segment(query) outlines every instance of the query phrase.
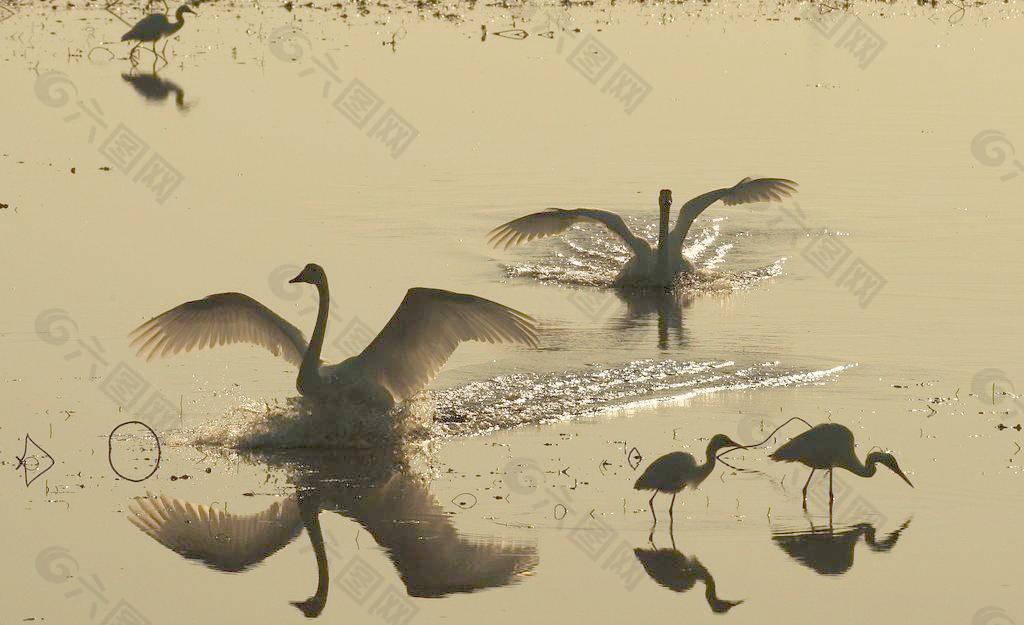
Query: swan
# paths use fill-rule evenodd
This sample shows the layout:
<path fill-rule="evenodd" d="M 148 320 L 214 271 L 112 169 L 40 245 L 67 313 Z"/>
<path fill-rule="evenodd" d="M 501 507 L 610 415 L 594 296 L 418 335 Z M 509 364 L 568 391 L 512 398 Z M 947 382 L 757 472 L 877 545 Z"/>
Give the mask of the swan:
<path fill-rule="evenodd" d="M 613 282 L 616 287 L 670 287 L 679 274 L 694 272 L 694 266 L 682 256 L 683 243 L 692 224 L 703 211 L 719 200 L 728 205 L 733 205 L 771 200 L 780 201 L 796 192 L 797 183 L 787 179 L 777 178 L 752 179 L 747 177 L 731 187 L 714 190 L 695 197 L 681 207 L 675 227 L 670 231 L 669 226 L 672 195 L 670 190 L 662 190 L 659 195 L 660 217 L 658 246 L 653 249 L 647 241 L 635 235 L 626 225 L 621 216 L 608 211 L 587 208 L 569 209 L 552 208 L 515 219 L 499 226 L 489 233 L 489 242 L 496 248 L 501 246 L 505 249 L 521 243 L 561 233 L 577 222 L 588 221 L 601 223 L 622 240 L 632 251 L 632 255 Z"/>
<path fill-rule="evenodd" d="M 296 385 L 299 394 L 321 400 L 339 394 L 386 410 L 416 394 L 432 381 L 461 342 L 517 343 L 537 348 L 537 324 L 530 316 L 497 303 L 476 296 L 429 288 L 411 288 L 385 327 L 361 353 L 334 365 L 325 365 L 320 358 L 326 330 L 330 301 L 327 277 L 321 266 L 311 263 L 289 282 L 315 285 L 319 294 L 319 310 L 309 344 L 300 330 L 251 297 L 238 293 L 220 293 L 179 305 L 147 321 L 131 332 L 131 344 L 146 361 L 196 349 L 243 342 L 259 345 L 299 367 Z"/>

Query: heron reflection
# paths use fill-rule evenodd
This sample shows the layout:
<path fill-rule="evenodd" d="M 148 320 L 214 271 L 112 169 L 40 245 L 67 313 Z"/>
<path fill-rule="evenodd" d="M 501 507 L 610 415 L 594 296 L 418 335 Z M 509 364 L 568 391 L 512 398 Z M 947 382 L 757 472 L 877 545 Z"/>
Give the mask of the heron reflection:
<path fill-rule="evenodd" d="M 185 102 L 185 92 L 183 88 L 173 81 L 159 76 L 157 72 L 143 73 L 133 71 L 121 74 L 122 79 L 130 84 L 136 92 L 149 102 L 158 103 L 165 101 L 173 94 L 176 107 L 181 111 L 188 111 L 192 105 Z"/>
<path fill-rule="evenodd" d="M 307 600 L 291 602 L 308 617 L 318 616 L 326 606 L 329 588 L 329 551 L 337 570 L 349 570 L 365 563 L 352 557 L 357 547 L 326 546 L 319 522 L 320 511 L 328 510 L 349 518 L 361 525 L 387 554 L 410 597 L 437 597 L 512 584 L 536 567 L 539 561 L 534 541 L 460 535 L 429 490 L 426 480 L 401 468 L 392 450 L 351 451 L 339 452 L 301 452 L 264 458 L 267 464 L 283 466 L 293 473 L 294 495 L 274 503 L 262 512 L 248 515 L 229 513 L 159 495 L 136 499 L 131 506 L 130 522 L 161 544 L 185 558 L 198 560 L 211 569 L 238 573 L 255 566 L 290 543 L 305 529 L 316 558 L 317 584 L 315 592 Z"/>
<path fill-rule="evenodd" d="M 790 530 L 773 530 L 772 540 L 792 558 L 822 575 L 840 575 L 846 573 L 853 566 L 855 547 L 862 537 L 870 550 L 876 552 L 887 552 L 893 549 L 901 535 L 911 523 L 909 517 L 903 524 L 883 538 L 879 536 L 875 525 L 865 522 L 838 528 L 829 527 L 819 528 L 812 524 L 809 530 L 798 531 Z"/>
<path fill-rule="evenodd" d="M 673 534 L 672 539 L 672 548 L 657 548 L 652 541 L 650 549 L 634 548 L 634 553 L 650 578 L 660 585 L 673 591 L 681 593 L 691 590 L 697 581 L 703 582 L 705 589 L 705 598 L 712 611 L 721 614 L 742 603 L 742 600 L 735 601 L 725 600 L 718 597 L 714 578 L 696 557 L 685 555 L 677 550 Z"/>

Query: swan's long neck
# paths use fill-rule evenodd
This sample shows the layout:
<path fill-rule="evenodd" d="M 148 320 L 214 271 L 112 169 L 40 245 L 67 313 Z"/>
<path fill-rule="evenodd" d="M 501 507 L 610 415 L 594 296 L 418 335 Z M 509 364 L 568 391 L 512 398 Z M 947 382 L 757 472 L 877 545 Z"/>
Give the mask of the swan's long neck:
<path fill-rule="evenodd" d="M 309 387 L 310 383 L 315 384 L 319 382 L 319 376 L 320 358 L 326 331 L 327 320 L 329 315 L 330 305 L 329 287 L 326 276 L 322 276 L 320 280 L 316 285 L 318 289 L 319 297 L 318 313 L 313 333 L 308 347 L 300 367 L 299 378 L 300 392 L 303 386 Z"/>
<path fill-rule="evenodd" d="M 664 278 L 668 275 L 669 261 L 669 253 L 670 253 L 668 241 L 669 237 L 669 225 L 671 209 L 670 203 L 666 201 L 662 198 L 660 205 L 659 240 L 658 244 L 657 271 L 659 278 Z"/>
<path fill-rule="evenodd" d="M 326 604 L 329 588 L 329 567 L 322 532 L 318 517 L 319 513 L 319 501 L 311 502 L 299 501 L 301 516 L 313 549 L 317 565 L 318 581 L 315 594 L 305 601 L 292 603 L 297 607 L 308 617 L 318 616 L 323 610 Z"/>

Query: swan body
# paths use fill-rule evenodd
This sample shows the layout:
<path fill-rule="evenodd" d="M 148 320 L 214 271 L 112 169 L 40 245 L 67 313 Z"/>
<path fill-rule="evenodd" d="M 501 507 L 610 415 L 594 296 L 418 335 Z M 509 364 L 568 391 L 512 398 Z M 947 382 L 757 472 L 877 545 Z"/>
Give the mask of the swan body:
<path fill-rule="evenodd" d="M 537 346 L 536 322 L 528 315 L 483 298 L 437 289 L 411 288 L 390 320 L 372 342 L 359 354 L 334 365 L 325 365 L 320 358 L 330 309 L 330 297 L 326 274 L 320 265 L 308 264 L 290 283 L 312 283 L 319 291 L 319 309 L 313 333 L 308 342 L 300 330 L 254 299 L 241 293 L 222 293 L 182 304 L 153 318 L 136 328 L 130 335 L 139 355 L 149 360 L 196 349 L 241 342 L 256 344 L 298 366 L 296 386 L 300 394 L 323 400 L 340 396 L 384 410 L 416 394 L 432 381 L 459 344 L 464 341 L 480 341 Z"/>
<path fill-rule="evenodd" d="M 656 247 L 634 234 L 619 215 L 608 211 L 584 208 L 572 209 L 552 208 L 515 219 L 499 226 L 489 233 L 489 242 L 495 247 L 507 248 L 536 239 L 559 234 L 578 222 L 594 222 L 601 223 L 624 242 L 633 254 L 613 281 L 615 287 L 670 287 L 678 275 L 695 271 L 693 264 L 682 256 L 683 243 L 694 221 L 706 209 L 719 200 L 728 205 L 774 200 L 780 201 L 796 192 L 797 182 L 779 178 L 744 179 L 731 187 L 714 190 L 691 199 L 681 207 L 675 226 L 670 231 L 669 224 L 672 199 L 671 190 L 662 190 L 659 197 L 660 215 L 659 241 Z"/>
<path fill-rule="evenodd" d="M 799 462 L 811 468 L 811 473 L 803 489 L 803 505 L 806 510 L 807 488 L 816 469 L 828 470 L 830 483 L 830 506 L 834 499 L 832 484 L 832 472 L 834 468 L 842 468 L 858 476 L 869 478 L 875 475 L 878 463 L 886 466 L 912 487 L 914 486 L 901 469 L 893 455 L 877 451 L 868 454 L 864 463 L 856 457 L 854 435 L 847 427 L 837 423 L 825 423 L 818 425 L 788 441 L 769 456 L 773 460 L 785 462 Z"/>

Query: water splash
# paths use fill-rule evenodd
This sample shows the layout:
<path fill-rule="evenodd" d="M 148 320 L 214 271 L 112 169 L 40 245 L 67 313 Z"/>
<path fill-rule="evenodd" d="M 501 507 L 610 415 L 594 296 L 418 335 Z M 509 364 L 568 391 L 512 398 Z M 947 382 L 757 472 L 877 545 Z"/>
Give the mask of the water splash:
<path fill-rule="evenodd" d="M 609 233 L 591 227 L 576 225 L 556 239 L 534 244 L 547 247 L 547 254 L 538 260 L 510 264 L 502 267 L 509 278 L 530 278 L 541 282 L 570 286 L 607 288 L 612 286 L 618 273 L 632 255 L 627 247 Z M 691 234 L 682 254 L 698 269 L 693 273 L 680 276 L 677 289 L 684 294 L 693 294 L 713 292 L 724 293 L 748 288 L 761 281 L 780 275 L 786 259 L 782 257 L 767 266 L 741 272 L 719 270 L 735 243 L 722 241 L 722 227 L 725 217 L 712 219 L 710 224 Z M 632 217 L 628 225 L 637 235 L 650 241 L 657 239 L 657 224 Z"/>
<path fill-rule="evenodd" d="M 691 362 L 640 360 L 616 367 L 543 374 L 529 373 L 507 375 L 443 390 L 425 392 L 385 413 L 374 412 L 361 405 L 338 403 L 324 406 L 303 398 L 290 398 L 282 402 L 244 401 L 219 419 L 168 434 L 169 444 L 222 447 L 237 449 L 355 448 L 365 449 L 432 442 L 455 436 L 474 436 L 523 426 L 578 419 L 667 402 L 682 402 L 711 393 L 759 388 L 821 384 L 853 365 L 842 365 L 826 369 L 807 371 L 786 370 L 774 361 L 739 367 L 732 361 Z"/>

